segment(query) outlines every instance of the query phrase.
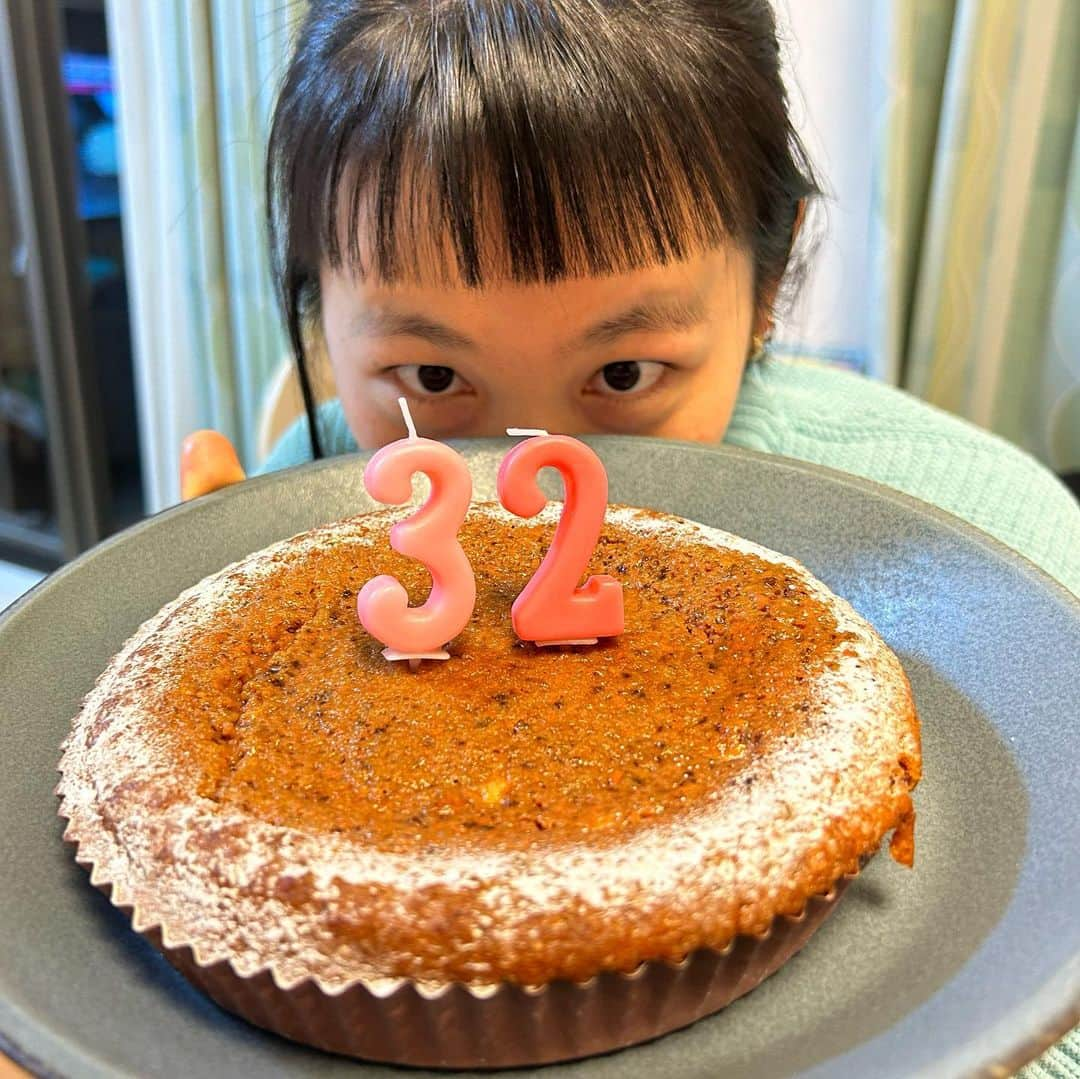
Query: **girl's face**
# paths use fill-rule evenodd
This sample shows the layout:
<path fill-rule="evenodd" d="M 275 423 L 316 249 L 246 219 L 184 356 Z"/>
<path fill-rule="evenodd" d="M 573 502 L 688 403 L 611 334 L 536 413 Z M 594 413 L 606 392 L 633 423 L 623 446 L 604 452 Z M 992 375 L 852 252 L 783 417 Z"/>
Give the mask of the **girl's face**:
<path fill-rule="evenodd" d="M 403 436 L 397 397 L 406 395 L 421 434 L 437 439 L 504 434 L 507 427 L 543 428 L 557 434 L 608 433 L 649 435 L 710 443 L 720 441 L 729 423 L 752 335 L 756 330 L 751 259 L 739 249 L 714 250 L 682 262 L 613 276 L 567 280 L 556 284 L 504 285 L 479 289 L 420 281 L 391 285 L 325 269 L 321 276 L 322 321 L 329 357 L 348 424 L 361 448 L 375 448 Z"/>

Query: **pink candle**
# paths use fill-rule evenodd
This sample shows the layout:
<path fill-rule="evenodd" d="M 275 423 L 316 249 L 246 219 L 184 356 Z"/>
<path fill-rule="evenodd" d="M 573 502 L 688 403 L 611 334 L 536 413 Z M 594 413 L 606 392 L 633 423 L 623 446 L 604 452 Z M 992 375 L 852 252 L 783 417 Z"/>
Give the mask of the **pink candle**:
<path fill-rule="evenodd" d="M 425 563 L 434 582 L 428 600 L 421 607 L 410 608 L 407 592 L 396 578 L 384 574 L 369 581 L 357 596 L 358 617 L 366 630 L 387 646 L 382 655 L 391 660 L 406 659 L 415 668 L 421 659 L 449 659 L 443 646 L 463 629 L 471 617 L 476 597 L 475 576 L 456 536 L 471 502 L 472 480 L 463 457 L 444 444 L 418 437 L 404 398 L 399 401 L 410 436 L 381 448 L 365 467 L 364 480 L 367 491 L 377 501 L 398 506 L 409 502 L 412 496 L 412 477 L 420 471 L 431 480 L 431 495 L 416 513 L 391 527 L 390 542 L 395 551 Z"/>
<path fill-rule="evenodd" d="M 554 467 L 562 474 L 565 490 L 565 504 L 552 544 L 540 567 L 512 606 L 512 623 L 518 637 L 543 645 L 596 643 L 598 638 L 620 635 L 624 628 L 622 585 L 609 575 L 592 576 L 578 588 L 600 534 L 607 505 L 607 476 L 601 461 L 588 446 L 576 439 L 540 431 L 509 429 L 508 434 L 533 435 L 512 449 L 502 462 L 496 483 L 500 500 L 509 511 L 524 518 L 536 516 L 548 502 L 536 479 L 543 467 Z"/>

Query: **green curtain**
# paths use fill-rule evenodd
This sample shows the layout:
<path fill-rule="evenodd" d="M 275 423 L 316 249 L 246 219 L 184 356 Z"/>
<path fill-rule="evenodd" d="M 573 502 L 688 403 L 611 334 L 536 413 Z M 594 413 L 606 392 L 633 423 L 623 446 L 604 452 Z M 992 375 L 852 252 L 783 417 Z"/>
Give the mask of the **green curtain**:
<path fill-rule="evenodd" d="M 131 279 L 144 454 L 151 505 L 155 508 L 176 500 L 179 443 L 195 427 L 214 427 L 232 438 L 246 467 L 254 467 L 258 415 L 265 387 L 288 353 L 269 278 L 263 214 L 263 159 L 270 115 L 297 22 L 306 5 L 295 0 L 117 0 L 109 6 L 110 32 L 120 103 L 125 238 Z"/>
<path fill-rule="evenodd" d="M 1080 472 L 1080 125 L 1073 144 L 1057 265 L 1055 269 L 1044 365 L 1036 414 L 1045 418 L 1049 459 L 1061 472 Z"/>
<path fill-rule="evenodd" d="M 161 16 L 176 15 L 176 63 L 188 80 L 191 97 L 179 104 L 180 122 L 189 124 L 190 139 L 180 139 L 190 152 L 185 164 L 194 187 L 190 221 L 191 260 L 189 281 L 193 314 L 200 318 L 199 335 L 206 364 L 207 392 L 216 428 L 233 432 L 240 450 L 250 459 L 256 409 L 263 385 L 285 353 L 268 276 L 262 212 L 263 154 L 273 94 L 288 42 L 288 9 L 278 0 L 238 3 L 234 0 L 191 0 L 163 4 L 158 1 Z"/>
<path fill-rule="evenodd" d="M 1080 437 L 1077 433 L 1080 339 L 1074 311 L 1078 295 L 1076 238 L 1079 173 L 1075 156 L 1080 75 L 1080 0 L 894 0 L 889 6 L 888 107 L 875 157 L 875 256 L 877 313 L 874 343 L 884 369 L 911 392 L 1017 442 L 1061 470 L 1080 469 Z"/>

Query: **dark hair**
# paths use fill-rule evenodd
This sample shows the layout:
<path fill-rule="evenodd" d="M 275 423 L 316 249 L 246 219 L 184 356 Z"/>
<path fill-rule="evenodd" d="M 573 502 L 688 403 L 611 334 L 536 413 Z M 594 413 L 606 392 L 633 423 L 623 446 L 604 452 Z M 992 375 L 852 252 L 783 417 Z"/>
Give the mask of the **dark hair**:
<path fill-rule="evenodd" d="M 425 229 L 439 251 L 447 238 L 456 273 L 472 287 L 494 280 L 541 281 L 618 272 L 671 261 L 731 239 L 747 246 L 754 258 L 756 303 L 776 289 L 788 262 L 800 202 L 819 190 L 789 115 L 770 0 L 311 0 L 277 103 L 268 147 L 267 198 L 273 271 L 300 374 L 315 456 L 321 455 L 303 343 L 305 320 L 318 310 L 318 273 L 323 262 L 395 281 L 418 267 L 417 229 Z M 367 265 L 358 235 L 361 212 L 372 221 Z"/>

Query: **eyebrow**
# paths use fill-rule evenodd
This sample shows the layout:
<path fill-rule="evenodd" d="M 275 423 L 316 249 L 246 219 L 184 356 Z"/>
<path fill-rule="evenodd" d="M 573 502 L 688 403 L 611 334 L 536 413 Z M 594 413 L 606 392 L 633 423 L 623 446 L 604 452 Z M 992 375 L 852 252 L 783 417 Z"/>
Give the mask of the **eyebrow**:
<path fill-rule="evenodd" d="M 587 330 L 579 340 L 582 345 L 597 345 L 609 343 L 624 335 L 635 332 L 651 332 L 692 329 L 707 321 L 707 311 L 703 298 L 699 295 L 662 293 L 644 299 L 620 313 L 596 324 Z"/>
<path fill-rule="evenodd" d="M 388 308 L 373 307 L 364 310 L 351 324 L 349 329 L 354 336 L 365 334 L 381 337 L 411 336 L 425 340 L 437 347 L 461 350 L 475 350 L 477 346 L 470 338 L 436 321 L 415 313 L 401 312 Z"/>
<path fill-rule="evenodd" d="M 700 325 L 707 320 L 706 305 L 700 295 L 662 293 L 644 299 L 616 315 L 598 322 L 585 331 L 579 339 L 579 347 L 594 346 L 610 343 L 629 333 L 687 330 Z M 388 307 L 372 307 L 364 310 L 349 326 L 353 336 L 365 334 L 385 338 L 400 336 L 412 336 L 427 341 L 436 347 L 474 352 L 478 347 L 471 338 L 428 317 L 414 313 L 397 311 Z"/>

